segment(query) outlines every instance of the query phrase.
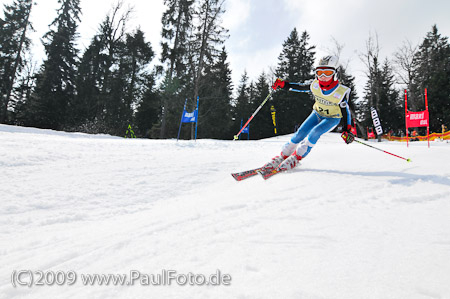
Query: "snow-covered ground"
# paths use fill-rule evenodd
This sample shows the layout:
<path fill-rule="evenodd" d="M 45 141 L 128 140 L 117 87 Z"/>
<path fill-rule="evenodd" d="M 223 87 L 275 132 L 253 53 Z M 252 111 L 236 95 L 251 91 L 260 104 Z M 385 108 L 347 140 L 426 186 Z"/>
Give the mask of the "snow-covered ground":
<path fill-rule="evenodd" d="M 299 168 L 264 181 L 260 176 L 240 182 L 234 180 L 229 173 L 259 166 L 278 152 L 289 136 L 256 141 L 226 141 L 208 140 L 188 141 L 131 139 L 65 133 L 1 125 L 0 134 L 0 298 L 321 298 L 364 299 L 407 298 L 450 298 L 450 143 L 434 142 L 428 150 L 426 142 L 411 143 L 408 149 L 404 143 L 385 142 L 369 144 L 412 159 L 410 163 L 356 143 L 346 145 L 337 134 L 331 133 L 324 136 Z M 229 285 L 156 285 L 149 286 L 139 282 L 126 286 L 85 286 L 80 276 L 86 274 L 128 274 L 134 270 L 146 276 L 172 270 L 182 277 L 190 273 L 207 276 L 219 272 L 232 278 Z M 31 270 L 35 283 L 40 273 L 76 273 L 77 281 L 71 285 L 35 286 L 11 286 L 19 270 Z M 18 282 L 29 282 L 30 276 L 24 272 Z"/>

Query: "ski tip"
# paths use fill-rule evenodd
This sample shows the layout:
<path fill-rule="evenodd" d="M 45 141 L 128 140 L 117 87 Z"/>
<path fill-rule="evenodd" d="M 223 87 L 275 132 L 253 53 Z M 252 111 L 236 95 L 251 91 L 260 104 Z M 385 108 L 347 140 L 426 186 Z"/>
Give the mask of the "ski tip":
<path fill-rule="evenodd" d="M 240 181 L 240 180 L 236 174 L 231 174 L 231 175 L 236 181 Z"/>

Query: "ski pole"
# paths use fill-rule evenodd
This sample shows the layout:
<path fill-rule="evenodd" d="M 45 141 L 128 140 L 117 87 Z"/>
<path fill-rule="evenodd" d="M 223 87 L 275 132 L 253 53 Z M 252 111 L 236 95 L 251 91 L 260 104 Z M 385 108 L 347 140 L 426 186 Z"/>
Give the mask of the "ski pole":
<path fill-rule="evenodd" d="M 255 111 L 245 124 L 241 129 L 235 136 L 234 134 L 234 140 L 237 140 L 242 131 L 245 129 L 250 122 L 263 106 L 271 97 L 273 92 L 273 90 L 270 90 L 269 94 L 267 96 L 264 100 Z"/>
<path fill-rule="evenodd" d="M 378 150 L 391 155 L 405 160 L 408 162 L 412 162 L 411 159 L 402 157 L 386 151 L 373 146 L 360 141 L 356 139 L 353 140 L 359 143 L 367 146 Z"/>

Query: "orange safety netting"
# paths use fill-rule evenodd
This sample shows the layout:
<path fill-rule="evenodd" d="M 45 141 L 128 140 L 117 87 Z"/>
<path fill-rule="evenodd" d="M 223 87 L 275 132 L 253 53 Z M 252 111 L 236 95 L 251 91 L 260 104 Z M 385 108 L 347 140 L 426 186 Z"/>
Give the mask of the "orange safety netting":
<path fill-rule="evenodd" d="M 434 141 L 435 139 L 450 140 L 450 131 L 446 131 L 448 132 L 440 133 L 433 133 L 429 135 L 430 141 Z M 386 134 L 382 136 L 382 138 L 391 141 L 396 141 L 405 142 L 407 141 L 407 137 L 400 137 L 392 136 L 388 134 Z M 410 141 L 418 139 L 420 141 L 427 141 L 427 136 L 410 136 L 408 137 L 409 141 Z"/>

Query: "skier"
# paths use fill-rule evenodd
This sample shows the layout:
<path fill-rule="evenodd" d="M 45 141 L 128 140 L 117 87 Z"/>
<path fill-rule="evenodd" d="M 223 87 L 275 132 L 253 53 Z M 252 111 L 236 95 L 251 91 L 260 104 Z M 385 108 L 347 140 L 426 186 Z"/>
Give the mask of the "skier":
<path fill-rule="evenodd" d="M 339 124 L 342 118 L 345 119 L 343 132 L 341 136 L 347 144 L 353 142 L 354 136 L 351 132 L 351 116 L 348 101 L 350 92 L 350 88 L 340 84 L 337 76 L 338 60 L 337 56 L 326 56 L 320 59 L 315 69 L 315 78 L 309 86 L 301 83 L 292 83 L 277 78 L 271 87 L 275 90 L 281 88 L 285 90 L 302 91 L 309 89 L 313 95 L 315 100 L 312 113 L 309 116 L 301 125 L 289 142 L 284 145 L 280 155 L 275 157 L 263 167 L 263 172 L 277 172 L 289 170 L 297 166 L 300 160 L 304 159 L 308 155 L 319 139 L 323 134 L 332 130 Z"/>

